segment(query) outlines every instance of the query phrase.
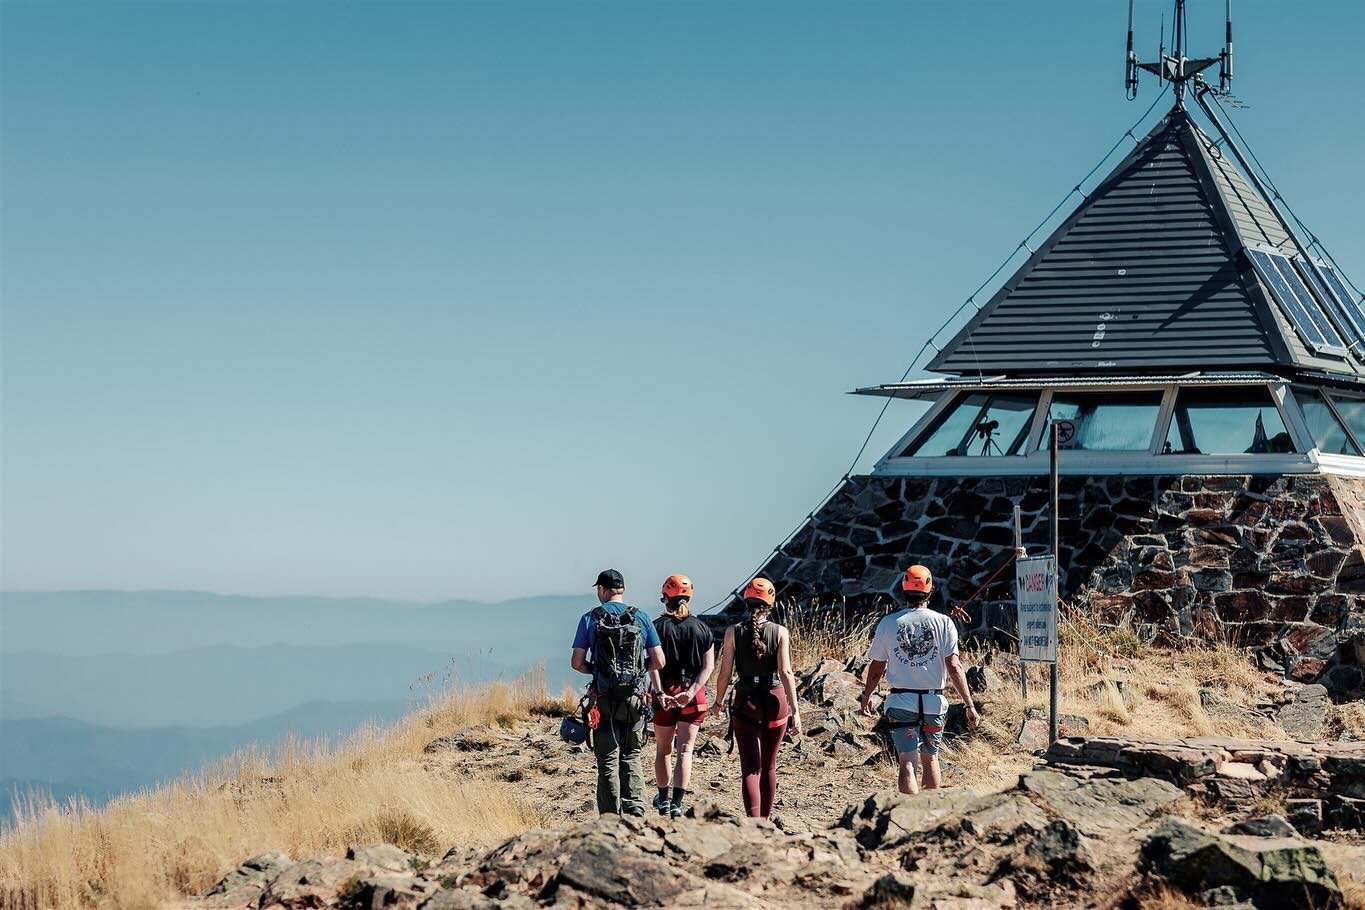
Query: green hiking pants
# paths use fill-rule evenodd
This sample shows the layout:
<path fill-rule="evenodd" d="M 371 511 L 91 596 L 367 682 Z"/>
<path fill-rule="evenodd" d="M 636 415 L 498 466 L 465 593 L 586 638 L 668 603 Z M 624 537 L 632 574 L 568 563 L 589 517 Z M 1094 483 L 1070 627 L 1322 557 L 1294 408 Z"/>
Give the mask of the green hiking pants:
<path fill-rule="evenodd" d="M 599 699 L 598 706 L 601 716 L 600 724 L 593 734 L 597 768 L 596 800 L 600 815 L 644 812 L 644 778 L 641 765 L 641 755 L 645 737 L 645 722 L 641 711 L 629 702 L 610 703 Z"/>

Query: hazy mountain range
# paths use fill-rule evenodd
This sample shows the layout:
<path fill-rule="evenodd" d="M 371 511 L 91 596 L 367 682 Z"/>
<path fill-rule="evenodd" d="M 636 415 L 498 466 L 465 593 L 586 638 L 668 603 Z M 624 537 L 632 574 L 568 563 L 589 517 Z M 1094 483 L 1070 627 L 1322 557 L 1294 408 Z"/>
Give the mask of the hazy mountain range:
<path fill-rule="evenodd" d="M 133 792 L 213 764 L 217 760 L 257 742 L 268 748 L 291 737 L 339 739 L 365 724 L 392 722 L 406 711 L 405 701 L 384 703 L 309 702 L 275 716 L 236 726 L 123 728 L 92 724 L 66 718 L 0 720 L 0 808 L 5 819 L 11 817 L 10 801 L 18 794 L 41 791 L 61 802 L 78 795 L 97 805 L 120 793 Z"/>
<path fill-rule="evenodd" d="M 461 601 L 421 604 L 368 599 L 227 596 L 201 592 L 50 592 L 5 592 L 0 599 L 0 811 L 17 789 L 37 788 L 59 798 L 81 795 L 95 802 L 196 769 L 249 744 L 268 748 L 291 736 L 341 736 L 367 720 L 389 721 L 453 685 L 514 677 L 543 662 L 552 687 L 578 681 L 565 665 L 577 617 L 596 602 L 590 596 L 533 598 L 490 604 Z"/>

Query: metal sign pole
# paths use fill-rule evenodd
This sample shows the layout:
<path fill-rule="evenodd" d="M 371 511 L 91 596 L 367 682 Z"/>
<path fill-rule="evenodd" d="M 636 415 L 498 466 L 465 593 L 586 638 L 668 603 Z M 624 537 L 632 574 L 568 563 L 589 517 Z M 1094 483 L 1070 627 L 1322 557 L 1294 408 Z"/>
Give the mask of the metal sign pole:
<path fill-rule="evenodd" d="M 1054 593 L 1059 592 L 1060 582 L 1059 517 L 1059 489 L 1058 470 L 1059 428 L 1055 422 L 1051 425 L 1050 504 L 1050 524 L 1052 552 L 1056 567 Z M 1050 743 L 1056 743 L 1059 734 L 1058 697 L 1058 653 L 1051 664 L 1050 683 Z M 1054 596 L 1053 611 L 1056 618 L 1058 607 Z M 1054 633 L 1060 639 L 1060 627 Z"/>
<path fill-rule="evenodd" d="M 1022 546 L 1022 528 L 1021 507 L 1016 504 L 1013 510 L 1016 554 Z M 1021 659 L 1019 663 L 1021 682 L 1021 697 L 1026 703 L 1028 698 L 1027 664 Z M 1018 627 L 1017 632 L 1022 642 L 1023 629 Z M 1016 567 L 1016 575 L 1018 570 Z"/>

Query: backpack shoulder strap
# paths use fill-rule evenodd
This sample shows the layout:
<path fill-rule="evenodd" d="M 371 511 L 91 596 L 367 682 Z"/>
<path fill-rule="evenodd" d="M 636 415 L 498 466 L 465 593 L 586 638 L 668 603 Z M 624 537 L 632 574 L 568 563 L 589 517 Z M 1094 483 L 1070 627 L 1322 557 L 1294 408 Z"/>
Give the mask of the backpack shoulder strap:
<path fill-rule="evenodd" d="M 608 615 L 604 608 L 600 604 L 591 611 L 592 616 L 599 621 Z"/>
<path fill-rule="evenodd" d="M 621 615 L 623 620 L 636 621 L 636 609 L 634 606 L 630 606 L 625 609 Z"/>

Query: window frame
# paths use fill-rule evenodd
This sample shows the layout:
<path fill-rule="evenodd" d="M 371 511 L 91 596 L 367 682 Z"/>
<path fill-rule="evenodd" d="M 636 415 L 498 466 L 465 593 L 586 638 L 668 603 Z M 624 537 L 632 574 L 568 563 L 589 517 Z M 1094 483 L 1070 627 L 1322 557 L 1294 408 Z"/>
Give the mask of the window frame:
<path fill-rule="evenodd" d="M 1233 457 L 1246 458 L 1260 458 L 1285 455 L 1304 456 L 1316 446 L 1296 402 L 1286 401 L 1287 397 L 1292 398 L 1288 383 L 1278 382 L 1274 383 L 1249 383 L 1245 385 L 1205 386 L 1172 386 L 1168 394 L 1169 408 L 1166 419 L 1154 441 L 1152 455 L 1165 460 L 1174 457 L 1209 458 L 1217 459 Z M 1180 392 L 1200 388 L 1261 388 L 1267 390 L 1271 405 L 1275 409 L 1296 450 L 1290 453 L 1225 453 L 1219 454 L 1176 452 L 1165 454 L 1161 450 L 1169 436 L 1171 420 L 1175 419 L 1177 402 Z"/>
<path fill-rule="evenodd" d="M 1146 392 L 1161 392 L 1147 449 L 1063 449 L 1063 451 L 1094 455 L 1133 455 L 1156 454 L 1160 446 L 1157 436 L 1156 427 L 1161 426 L 1170 395 L 1170 386 L 1147 386 L 1145 387 L 1126 387 L 1109 390 L 1121 394 L 1140 394 Z M 1040 418 L 1039 437 L 1029 451 L 1037 450 L 1045 442 L 1040 435 L 1047 430 L 1048 420 L 1054 398 L 1058 396 L 1094 394 L 1103 394 L 1104 390 L 1090 389 L 1079 387 L 1073 388 L 1059 387 L 1047 391 L 1045 408 L 1040 400 L 1039 413 Z"/>
<path fill-rule="evenodd" d="M 1326 404 L 1330 413 L 1344 432 L 1348 440 L 1360 454 L 1350 456 L 1339 453 L 1329 453 L 1317 448 L 1317 441 L 1313 435 L 1305 417 L 1304 428 L 1313 449 L 1324 455 L 1332 457 L 1346 457 L 1365 458 L 1365 446 L 1361 446 L 1361 441 L 1338 408 L 1332 393 L 1326 387 L 1316 386 L 1295 385 L 1289 387 L 1289 394 L 1293 401 L 1295 409 L 1303 416 L 1302 404 L 1298 401 L 1298 393 L 1315 395 Z M 1349 399 L 1353 396 L 1341 396 Z"/>
<path fill-rule="evenodd" d="M 962 387 L 945 389 L 872 468 L 872 473 L 887 476 L 1033 476 L 1047 473 L 1051 453 L 1040 447 L 1054 395 L 1071 393 L 1160 391 L 1162 396 L 1148 450 L 1062 450 L 1059 470 L 1066 474 L 1153 476 L 1175 474 L 1279 474 L 1318 473 L 1324 468 L 1332 473 L 1365 477 L 1365 456 L 1328 455 L 1319 453 L 1287 379 L 1269 379 L 1218 384 L 1227 388 L 1265 389 L 1297 451 L 1293 453 L 1242 453 L 1227 455 L 1160 454 L 1167 437 L 1180 390 L 1217 387 L 1213 384 L 1167 382 L 1131 382 L 1099 387 L 1087 384 L 1000 388 Z M 927 438 L 946 409 L 966 395 L 974 393 L 1038 393 L 1038 400 L 1022 451 L 1010 457 L 900 455 L 912 442 Z M 1361 441 L 1335 408 L 1336 390 L 1321 390 L 1354 441 Z M 1364 402 L 1365 396 L 1340 395 Z"/>
<path fill-rule="evenodd" d="M 1347 433 L 1349 437 L 1364 454 L 1365 452 L 1365 438 L 1356 433 L 1350 422 L 1345 418 L 1338 406 L 1338 398 L 1361 403 L 1365 406 L 1365 395 L 1359 395 L 1319 386 L 1317 390 L 1323 399 L 1327 401 L 1330 409 Z"/>
<path fill-rule="evenodd" d="M 1022 456 L 1027 453 L 1026 445 L 1032 434 L 1042 396 L 1036 390 L 1027 388 L 1019 390 L 991 390 L 975 389 L 953 390 L 944 394 L 901 439 L 884 461 L 893 459 L 966 458 L 979 459 L 984 457 L 1009 458 Z M 1034 409 L 1025 426 L 1011 440 L 1011 449 L 1021 439 L 1019 451 L 993 456 L 970 455 L 921 455 L 917 453 L 904 454 L 909 448 L 922 448 L 961 407 L 966 405 L 966 400 L 976 394 L 983 394 L 989 399 L 1004 394 L 1013 394 L 1022 397 L 1035 394 Z"/>

